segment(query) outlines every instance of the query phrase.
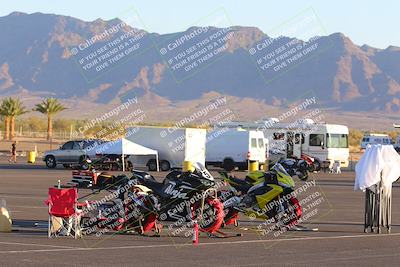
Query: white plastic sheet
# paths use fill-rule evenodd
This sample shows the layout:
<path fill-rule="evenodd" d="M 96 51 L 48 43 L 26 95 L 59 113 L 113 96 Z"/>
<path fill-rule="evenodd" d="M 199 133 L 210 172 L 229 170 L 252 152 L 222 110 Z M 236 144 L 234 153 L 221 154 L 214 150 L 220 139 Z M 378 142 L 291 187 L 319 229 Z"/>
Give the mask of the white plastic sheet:
<path fill-rule="evenodd" d="M 400 177 L 400 157 L 392 145 L 369 145 L 361 158 L 358 162 L 356 166 L 356 177 L 355 181 L 354 190 L 364 190 L 382 181 L 382 186 L 387 187 L 389 186 Z"/>
<path fill-rule="evenodd" d="M 1 200 L 0 203 L 0 232 L 11 232 L 12 230 L 12 221 L 9 212 L 6 207 L 6 202 L 5 200 Z"/>

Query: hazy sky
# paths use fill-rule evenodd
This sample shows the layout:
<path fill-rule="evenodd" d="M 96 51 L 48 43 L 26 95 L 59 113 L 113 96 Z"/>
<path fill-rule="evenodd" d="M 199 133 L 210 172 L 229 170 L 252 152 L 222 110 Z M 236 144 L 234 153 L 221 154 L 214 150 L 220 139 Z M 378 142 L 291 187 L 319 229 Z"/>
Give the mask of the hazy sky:
<path fill-rule="evenodd" d="M 400 46 L 400 36 L 399 32 L 400 18 L 400 1 L 392 0 L 371 1 L 363 0 L 338 0 L 334 1 L 312 0 L 273 1 L 253 0 L 242 1 L 236 0 L 208 0 L 196 1 L 172 0 L 166 1 L 144 0 L 140 1 L 126 0 L 109 1 L 99 0 L 57 0 L 33 0 L 29 1 L 15 0 L 0 0 L 0 17 L 15 11 L 19 11 L 28 13 L 41 12 L 73 16 L 88 21 L 95 20 L 96 18 L 109 19 L 116 17 L 133 7 L 139 14 L 144 24 L 146 30 L 153 32 L 166 33 L 184 30 L 197 21 L 208 21 L 202 19 L 222 7 L 229 19 L 219 21 L 219 26 L 229 24 L 247 26 L 255 26 L 267 33 L 307 8 L 312 8 L 319 18 L 321 23 L 328 34 L 335 32 L 341 32 L 350 37 L 356 44 L 361 45 L 366 43 L 374 47 L 385 48 L 390 45 Z"/>

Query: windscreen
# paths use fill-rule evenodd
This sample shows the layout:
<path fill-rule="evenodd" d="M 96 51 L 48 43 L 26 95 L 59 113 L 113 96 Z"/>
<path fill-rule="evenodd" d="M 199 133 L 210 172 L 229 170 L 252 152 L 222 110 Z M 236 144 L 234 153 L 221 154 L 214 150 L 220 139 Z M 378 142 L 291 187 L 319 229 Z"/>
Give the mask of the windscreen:
<path fill-rule="evenodd" d="M 346 134 L 326 134 L 327 143 L 327 147 L 330 148 L 348 148 L 348 135 Z"/>
<path fill-rule="evenodd" d="M 214 181 L 214 177 L 211 174 L 205 167 L 202 163 L 196 162 L 194 164 L 193 162 L 193 167 L 194 167 L 196 172 L 203 177 L 210 180 Z"/>
<path fill-rule="evenodd" d="M 280 163 L 277 163 L 271 168 L 278 172 L 280 172 L 284 174 L 289 176 L 289 175 L 285 169 Z"/>

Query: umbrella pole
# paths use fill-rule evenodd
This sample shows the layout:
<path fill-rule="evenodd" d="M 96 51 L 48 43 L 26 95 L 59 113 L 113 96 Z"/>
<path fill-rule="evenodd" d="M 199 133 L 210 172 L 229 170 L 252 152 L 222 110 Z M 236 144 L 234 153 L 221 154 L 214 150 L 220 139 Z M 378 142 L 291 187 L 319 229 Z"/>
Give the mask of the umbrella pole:
<path fill-rule="evenodd" d="M 122 154 L 122 171 L 125 172 L 125 163 L 124 154 Z"/>

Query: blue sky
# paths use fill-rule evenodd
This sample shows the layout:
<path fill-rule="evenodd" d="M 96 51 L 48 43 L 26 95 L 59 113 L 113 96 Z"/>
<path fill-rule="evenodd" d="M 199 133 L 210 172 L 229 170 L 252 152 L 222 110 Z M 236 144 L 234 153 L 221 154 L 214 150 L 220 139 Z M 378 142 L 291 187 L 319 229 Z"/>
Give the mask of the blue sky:
<path fill-rule="evenodd" d="M 115 17 L 133 7 L 137 10 L 144 24 L 146 30 L 153 32 L 166 33 L 183 30 L 221 7 L 225 10 L 230 19 L 220 23 L 247 26 L 255 26 L 267 33 L 302 11 L 311 7 L 319 18 L 326 33 L 341 32 L 350 37 L 356 44 L 361 45 L 366 43 L 374 47 L 385 48 L 390 45 L 400 46 L 400 36 L 399 32 L 400 18 L 400 1 L 392 0 L 373 1 L 363 0 L 338 0 L 334 1 L 312 0 L 273 1 L 261 0 L 222 0 L 218 1 L 212 0 L 193 1 L 175 0 L 164 1 L 146 0 L 139 1 L 127 0 L 108 1 L 100 0 L 76 0 L 62 1 L 46 0 L 18 1 L 0 0 L 0 17 L 15 11 L 30 13 L 39 12 L 67 15 L 90 21 L 97 18 L 110 19 Z"/>

